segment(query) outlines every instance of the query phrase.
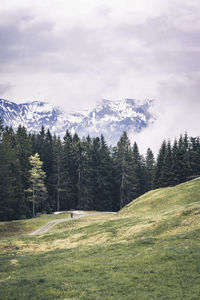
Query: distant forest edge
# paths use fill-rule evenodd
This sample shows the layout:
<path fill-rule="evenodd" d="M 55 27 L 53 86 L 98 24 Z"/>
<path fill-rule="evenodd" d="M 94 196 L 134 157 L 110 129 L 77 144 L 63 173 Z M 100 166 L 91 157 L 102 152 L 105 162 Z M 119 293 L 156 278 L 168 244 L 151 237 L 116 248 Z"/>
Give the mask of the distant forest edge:
<path fill-rule="evenodd" d="M 149 190 L 162 187 L 172 186 L 200 176 L 200 137 L 188 137 L 187 133 L 174 140 L 173 144 L 168 141 L 163 141 L 156 159 L 151 149 L 148 148 L 145 157 L 140 154 L 137 143 L 131 144 L 126 132 L 123 133 L 116 146 L 112 148 L 108 146 L 103 135 L 95 138 L 88 137 L 81 140 L 77 134 L 72 135 L 68 130 L 62 140 L 43 127 L 38 134 L 28 133 L 25 127 L 19 126 L 16 131 L 9 127 L 4 127 L 0 119 L 0 221 L 29 218 L 38 213 L 50 213 L 54 211 L 75 209 L 105 211 L 117 211 L 130 202 Z"/>

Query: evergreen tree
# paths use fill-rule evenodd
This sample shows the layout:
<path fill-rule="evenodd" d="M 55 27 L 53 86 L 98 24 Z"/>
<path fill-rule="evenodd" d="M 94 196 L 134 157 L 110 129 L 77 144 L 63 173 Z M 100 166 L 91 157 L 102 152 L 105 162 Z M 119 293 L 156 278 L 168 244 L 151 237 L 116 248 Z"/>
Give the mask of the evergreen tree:
<path fill-rule="evenodd" d="M 61 162 L 62 152 L 63 150 L 61 141 L 59 136 L 58 138 L 54 135 L 53 141 L 54 157 L 54 169 L 53 173 L 54 177 L 53 181 L 54 191 L 54 198 L 56 202 L 56 210 L 59 211 L 60 209 L 60 202 L 61 184 Z"/>
<path fill-rule="evenodd" d="M 93 139 L 92 147 L 91 160 L 91 172 L 92 170 L 91 184 L 92 202 L 94 210 L 112 210 L 112 182 L 111 184 L 112 176 L 112 170 L 110 153 L 107 145 L 102 134 L 101 138 L 97 138 Z"/>
<path fill-rule="evenodd" d="M 124 132 L 121 137 L 118 143 L 116 148 L 114 150 L 114 161 L 116 170 L 115 172 L 116 176 L 115 181 L 115 188 L 117 192 L 118 208 L 115 202 L 115 208 L 119 209 L 121 208 L 137 197 L 138 191 L 138 186 L 139 184 L 137 174 L 137 170 L 136 172 L 137 167 L 131 146 L 126 132 Z"/>
<path fill-rule="evenodd" d="M 3 135 L 4 130 L 3 121 L 1 117 L 0 118 L 0 143 L 2 143 Z"/>
<path fill-rule="evenodd" d="M 100 141 L 99 137 L 95 138 L 94 138 L 92 142 L 91 153 L 90 161 L 91 175 L 90 182 L 91 184 L 90 189 L 91 187 L 90 193 L 91 191 L 91 200 L 92 200 L 90 204 L 91 205 L 91 209 L 95 210 L 98 208 L 99 196 L 99 182 L 100 178 L 99 169 L 101 161 L 100 158 Z"/>
<path fill-rule="evenodd" d="M 161 177 L 162 187 L 166 187 L 169 186 L 174 185 L 174 181 L 173 164 L 173 159 L 171 145 L 170 141 L 168 141 L 166 148 L 165 156 L 164 157 L 163 164 L 161 172 Z"/>
<path fill-rule="evenodd" d="M 31 154 L 31 142 L 30 138 L 27 133 L 27 131 L 25 127 L 20 125 L 17 130 L 15 136 L 14 145 L 16 156 L 17 159 L 19 164 L 18 169 L 19 174 L 18 179 L 18 185 L 20 186 L 19 197 L 21 200 L 21 212 L 23 209 L 23 215 L 25 215 L 30 216 L 30 212 L 29 203 L 26 202 L 25 192 L 29 185 L 28 178 L 29 180 L 29 170 L 30 166 L 29 163 L 29 159 L 28 159 Z"/>
<path fill-rule="evenodd" d="M 174 185 L 178 184 L 180 182 L 179 179 L 179 158 L 178 154 L 179 154 L 177 138 L 176 140 L 175 138 L 174 143 L 172 149 L 173 166 L 172 167 L 173 172 L 174 176 L 173 181 Z"/>
<path fill-rule="evenodd" d="M 78 207 L 79 209 L 90 210 L 93 208 L 93 197 L 92 193 L 93 183 L 93 173 L 92 154 L 92 150 L 93 152 L 92 145 L 92 141 L 89 135 L 88 134 L 87 138 L 82 141 L 82 149 L 81 170 L 80 187 L 81 193 L 79 196 L 79 202 Z"/>
<path fill-rule="evenodd" d="M 191 176 L 200 176 L 200 145 L 199 138 L 190 137 L 189 152 L 189 159 L 191 170 Z"/>
<path fill-rule="evenodd" d="M 34 133 L 29 133 L 29 138 L 31 146 L 31 152 L 32 154 L 37 153 L 38 153 L 39 147 L 38 135 Z"/>
<path fill-rule="evenodd" d="M 137 197 L 143 193 L 145 192 L 145 172 L 144 168 L 145 168 L 144 164 L 144 160 L 142 156 L 140 155 L 137 143 L 135 142 L 134 141 L 133 148 L 133 153 L 135 165 L 136 179 L 138 184 L 136 186 L 136 193 L 135 197 Z"/>
<path fill-rule="evenodd" d="M 81 189 L 82 171 L 82 158 L 83 160 L 82 153 L 83 149 L 82 147 L 82 143 L 80 139 L 76 133 L 75 133 L 72 140 L 73 150 L 73 159 L 74 163 L 73 170 L 73 181 L 74 191 L 75 203 L 75 207 L 79 207 L 79 205 L 81 194 Z"/>
<path fill-rule="evenodd" d="M 183 182 L 187 180 L 187 179 L 191 173 L 191 169 L 189 163 L 189 151 L 188 151 L 186 142 L 183 137 L 182 135 L 181 135 L 177 143 L 177 140 L 174 141 L 173 150 L 173 164 L 174 180 L 174 184 L 178 184 Z"/>
<path fill-rule="evenodd" d="M 45 153 L 44 149 L 45 145 L 45 129 L 43 125 L 42 124 L 41 131 L 40 130 L 39 134 L 37 134 L 37 138 L 35 148 L 37 149 L 35 149 L 38 154 L 39 154 L 41 161 L 44 161 L 45 157 Z"/>
<path fill-rule="evenodd" d="M 64 137 L 63 150 L 61 160 L 61 191 L 60 196 L 61 196 L 60 200 L 61 200 L 60 204 L 62 207 L 62 209 L 69 209 L 74 208 L 75 202 L 74 188 L 73 183 L 74 185 L 73 178 L 73 172 L 74 166 L 73 151 L 72 138 L 71 134 L 68 130 L 65 136 Z"/>
<path fill-rule="evenodd" d="M 96 207 L 97 210 L 112 211 L 113 207 L 112 188 L 113 190 L 113 176 L 112 178 L 113 172 L 113 163 L 111 157 L 111 153 L 105 141 L 105 139 L 103 135 L 101 135 L 100 142 L 99 157 L 100 155 L 100 164 L 98 168 L 98 201 Z"/>
<path fill-rule="evenodd" d="M 197 174 L 194 175 L 200 175 L 200 138 L 198 137 L 196 138 L 197 150 L 197 162 L 196 160 L 197 168 Z"/>
<path fill-rule="evenodd" d="M 145 179 L 146 185 L 146 191 L 148 191 L 152 189 L 153 187 L 153 179 L 155 164 L 155 160 L 154 155 L 151 149 L 149 148 L 148 147 L 146 154 L 145 160 L 146 172 L 146 181 Z"/>
<path fill-rule="evenodd" d="M 53 140 L 52 136 L 49 130 L 47 130 L 47 131 L 44 138 L 43 151 L 43 168 L 46 175 L 45 181 L 45 185 L 47 189 L 48 193 L 48 198 L 46 202 L 46 208 L 42 207 L 41 209 L 42 211 L 45 210 L 48 212 L 52 211 L 55 207 L 55 203 L 54 184 L 54 157 Z"/>
<path fill-rule="evenodd" d="M 165 140 L 163 141 L 158 154 L 155 167 L 154 178 L 154 188 L 164 187 L 164 183 L 161 175 L 162 175 L 163 168 L 164 164 L 164 160 L 166 155 L 166 142 Z"/>
<path fill-rule="evenodd" d="M 16 158 L 15 151 L 13 147 L 13 136 L 11 136 L 12 131 L 7 129 L 3 130 L 1 128 L 1 137 L 2 135 L 0 146 L 0 221 L 18 219 L 22 216 L 18 208 L 20 199 L 18 189 L 19 191 L 18 178 L 18 162 Z"/>

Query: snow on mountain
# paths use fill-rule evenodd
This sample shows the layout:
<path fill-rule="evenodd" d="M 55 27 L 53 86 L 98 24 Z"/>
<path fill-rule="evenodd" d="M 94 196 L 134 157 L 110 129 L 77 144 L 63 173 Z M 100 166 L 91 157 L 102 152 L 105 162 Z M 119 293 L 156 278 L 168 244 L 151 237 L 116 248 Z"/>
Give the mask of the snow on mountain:
<path fill-rule="evenodd" d="M 5 125 L 11 126 L 15 129 L 20 125 L 18 124 L 24 125 L 28 131 L 35 132 L 40 131 L 42 125 L 53 133 L 63 136 L 67 129 L 73 133 L 77 132 L 81 137 L 89 135 L 93 136 L 97 136 L 104 134 L 108 142 L 113 144 L 117 142 L 123 131 L 131 132 L 139 132 L 151 122 L 153 122 L 154 118 L 149 111 L 152 104 L 153 100 L 148 100 L 141 102 L 131 99 L 126 99 L 114 101 L 104 99 L 97 107 L 90 111 L 78 112 L 70 114 L 62 111 L 59 107 L 52 107 L 49 103 L 36 101 L 19 104 L 6 100 L 0 98 L 0 115 L 3 120 Z"/>

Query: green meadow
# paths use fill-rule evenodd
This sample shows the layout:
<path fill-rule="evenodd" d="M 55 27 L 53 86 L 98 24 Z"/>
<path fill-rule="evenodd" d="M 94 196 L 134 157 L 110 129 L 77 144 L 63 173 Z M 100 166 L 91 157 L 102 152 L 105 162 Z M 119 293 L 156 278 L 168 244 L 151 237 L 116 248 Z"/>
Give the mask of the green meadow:
<path fill-rule="evenodd" d="M 150 299 L 200 299 L 200 178 L 174 187 L 163 188 L 149 192 L 135 200 L 115 215 L 99 215 L 87 216 L 78 220 L 68 221 L 59 224 L 46 233 L 38 236 L 30 236 L 29 234 L 47 222 L 54 219 L 68 217 L 68 215 L 45 215 L 29 220 L 5 222 L 0 222 L 0 299 L 8 300 L 71 299 L 137 299 L 141 300 Z"/>

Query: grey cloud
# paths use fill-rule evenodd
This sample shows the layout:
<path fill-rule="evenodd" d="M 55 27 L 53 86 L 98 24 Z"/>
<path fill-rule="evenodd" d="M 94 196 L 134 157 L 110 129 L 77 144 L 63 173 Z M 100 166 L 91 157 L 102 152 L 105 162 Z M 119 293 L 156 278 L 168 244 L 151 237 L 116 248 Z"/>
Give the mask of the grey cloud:
<path fill-rule="evenodd" d="M 163 15 L 155 18 L 149 18 L 144 22 L 138 25 L 130 23 L 126 23 L 122 24 L 118 27 L 118 31 L 122 38 L 127 39 L 136 39 L 140 42 L 143 47 L 152 48 L 160 48 L 165 45 L 168 49 L 171 45 L 171 50 L 176 49 L 179 45 L 184 51 L 185 47 L 189 48 L 193 47 L 200 46 L 200 29 L 198 30 L 188 29 L 187 31 L 176 27 L 171 21 L 167 15 Z"/>
<path fill-rule="evenodd" d="M 104 5 L 102 4 L 103 5 L 99 5 L 95 10 L 95 13 L 100 16 L 103 17 L 109 17 L 109 16 L 112 12 L 110 7 L 109 6 L 104 4 Z"/>
<path fill-rule="evenodd" d="M 10 90 L 12 86 L 8 83 L 4 84 L 1 84 L 0 82 L 0 94 L 1 94 L 0 98 L 3 94 L 4 96 L 4 93 Z"/>
<path fill-rule="evenodd" d="M 0 52 L 0 56 L 1 68 L 9 63 L 19 63 L 23 62 L 27 59 L 34 60 L 36 55 L 40 55 L 46 51 L 49 52 L 53 49 L 57 48 L 57 43 L 53 43 L 52 35 L 53 24 L 48 22 L 38 22 L 34 20 L 34 15 L 28 12 L 22 11 L 20 15 L 20 11 L 16 15 L 12 14 L 8 14 L 5 22 L 1 22 L 0 27 L 0 42 L 2 46 Z"/>
<path fill-rule="evenodd" d="M 186 51 L 182 50 L 184 51 L 165 51 L 161 52 L 155 51 L 154 56 L 157 63 L 157 71 L 164 71 L 164 72 L 177 74 L 178 73 L 185 73 L 185 74 L 193 72 L 198 72 L 200 68 L 200 51 Z"/>
<path fill-rule="evenodd" d="M 20 14 L 19 11 L 16 16 L 12 14 L 7 16 L 8 21 L 0 25 L 0 42 L 3 47 L 1 47 L 0 54 L 1 69 L 5 69 L 12 63 L 18 65 L 22 68 L 44 68 L 50 71 L 65 72 L 74 72 L 83 71 L 86 69 L 93 69 L 95 61 L 99 63 L 102 60 L 103 50 L 99 36 L 102 34 L 95 30 L 90 30 L 77 25 L 69 29 L 67 28 L 61 32 L 55 32 L 54 29 L 55 24 L 48 22 L 43 22 L 35 20 L 35 16 L 24 11 Z"/>
<path fill-rule="evenodd" d="M 137 140 L 143 153 L 144 153 L 149 146 L 153 149 L 154 153 L 157 153 L 160 146 L 161 141 L 164 139 L 169 139 L 173 141 L 175 137 L 179 137 L 180 134 L 187 131 L 189 135 L 194 136 L 199 136 L 199 113 L 200 109 L 199 92 L 200 78 L 193 78 L 187 77 L 184 79 L 177 78 L 173 78 L 163 81 L 161 81 L 159 85 L 158 95 L 155 105 L 152 109 L 153 113 L 157 116 L 157 120 L 151 126 L 146 128 L 142 133 L 137 136 L 132 136 L 132 141 Z"/>
<path fill-rule="evenodd" d="M 130 17 L 125 23 L 125 18 L 119 18 L 119 22 L 112 22 L 110 18 L 112 14 L 112 6 L 98 6 L 94 13 L 99 19 L 103 18 L 102 26 L 96 26 L 80 23 L 58 29 L 59 19 L 55 22 L 45 21 L 34 13 L 26 10 L 10 12 L 6 15 L 0 15 L 0 42 L 3 46 L 0 50 L 0 62 L 1 74 L 7 73 L 6 81 L 10 82 L 10 75 L 13 80 L 12 84 L 17 88 L 13 91 L 18 96 L 16 91 L 31 98 L 41 94 L 53 99 L 58 98 L 60 103 L 65 103 L 67 98 L 72 99 L 73 104 L 79 106 L 80 101 L 87 103 L 96 101 L 95 97 L 100 98 L 105 92 L 108 99 L 110 95 L 119 98 L 118 93 L 124 97 L 130 92 L 129 97 L 135 97 L 135 87 L 144 90 L 145 97 L 156 97 L 161 104 L 162 108 L 158 108 L 161 114 L 163 108 L 167 110 L 160 125 L 160 131 L 164 130 L 170 114 L 172 127 L 176 125 L 176 116 L 173 111 L 180 111 L 185 117 L 191 102 L 197 108 L 198 106 L 200 55 L 199 49 L 200 43 L 200 30 L 197 25 L 186 28 L 182 25 L 182 16 L 187 13 L 187 8 L 179 11 L 177 6 L 178 22 L 176 18 L 176 13 L 170 11 L 157 17 L 149 18 L 137 25 Z M 27 89 L 20 83 L 27 78 Z M 196 110 L 191 123 L 195 126 Z M 184 126 L 184 121 L 179 118 L 180 128 Z M 195 11 L 190 9 L 188 14 L 192 15 Z M 147 90 L 153 91 L 153 95 L 147 94 Z M 16 87 L 16 82 L 21 86 Z M 3 90 L 6 92 L 6 85 Z M 21 79 L 16 80 L 17 76 Z"/>
<path fill-rule="evenodd" d="M 188 107 L 192 104 L 196 105 L 195 106 L 191 105 L 190 109 L 198 108 L 196 107 L 198 106 L 200 110 L 199 92 L 200 80 L 200 75 L 189 75 L 182 78 L 178 76 L 164 81 L 160 81 L 158 93 L 161 98 L 165 102 L 169 104 L 175 104 L 175 108 L 176 106 L 180 106 L 183 108 Z"/>
<path fill-rule="evenodd" d="M 125 46 L 122 52 L 119 49 L 120 58 L 123 58 L 126 63 L 128 68 L 133 68 L 145 72 L 149 72 L 149 75 L 160 75 L 165 77 L 174 74 L 182 76 L 182 74 L 189 74 L 192 72 L 198 72 L 200 68 L 200 30 L 189 30 L 187 31 L 176 28 L 166 14 L 159 17 L 147 19 L 144 23 L 137 25 L 129 23 L 123 24 L 116 28 L 117 33 Z"/>

